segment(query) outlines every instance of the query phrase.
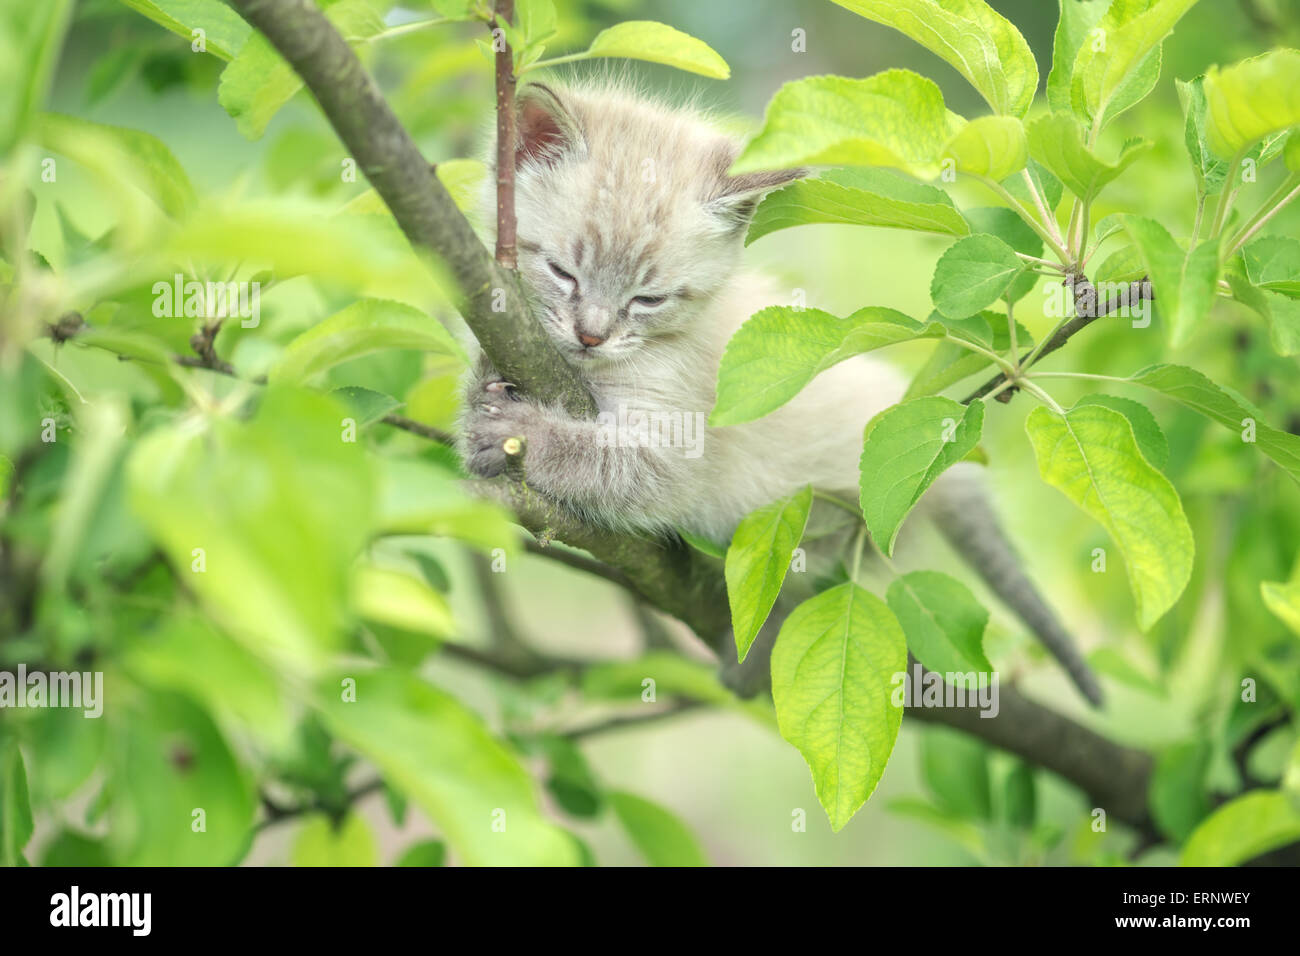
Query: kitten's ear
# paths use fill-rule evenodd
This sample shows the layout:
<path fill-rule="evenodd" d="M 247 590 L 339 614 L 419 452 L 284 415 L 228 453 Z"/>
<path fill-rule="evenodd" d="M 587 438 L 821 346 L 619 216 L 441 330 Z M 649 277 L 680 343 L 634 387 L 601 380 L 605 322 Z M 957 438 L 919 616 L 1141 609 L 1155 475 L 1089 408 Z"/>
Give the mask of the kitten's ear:
<path fill-rule="evenodd" d="M 552 166 L 567 152 L 579 146 L 583 141 L 578 125 L 555 91 L 550 87 L 537 82 L 520 89 L 517 99 L 517 140 L 516 163 L 520 167 L 532 163 Z"/>
<path fill-rule="evenodd" d="M 786 185 L 808 175 L 809 170 L 802 168 L 756 172 L 730 176 L 723 174 L 716 190 L 708 201 L 708 205 L 737 229 L 747 226 L 753 215 L 759 202 L 767 192 Z"/>

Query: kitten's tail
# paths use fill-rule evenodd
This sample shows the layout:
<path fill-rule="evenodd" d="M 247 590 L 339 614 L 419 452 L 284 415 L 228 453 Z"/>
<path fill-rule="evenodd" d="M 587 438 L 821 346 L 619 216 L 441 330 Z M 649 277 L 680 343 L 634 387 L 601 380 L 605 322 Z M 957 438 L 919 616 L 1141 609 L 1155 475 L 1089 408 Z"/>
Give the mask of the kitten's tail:
<path fill-rule="evenodd" d="M 1096 676 L 1086 663 L 1074 641 L 1026 574 L 1013 546 L 1001 526 L 990 499 L 978 475 L 958 473 L 971 470 L 957 467 L 934 484 L 928 509 L 942 534 L 988 585 L 1021 619 L 1062 666 L 1083 695 L 1095 706 L 1102 706 L 1102 693 Z"/>

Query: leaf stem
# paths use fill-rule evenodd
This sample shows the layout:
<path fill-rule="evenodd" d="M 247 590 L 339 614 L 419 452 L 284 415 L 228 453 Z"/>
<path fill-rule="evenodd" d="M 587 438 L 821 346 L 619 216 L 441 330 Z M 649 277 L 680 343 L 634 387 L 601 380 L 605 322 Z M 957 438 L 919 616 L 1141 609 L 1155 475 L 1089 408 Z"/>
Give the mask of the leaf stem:
<path fill-rule="evenodd" d="M 815 498 L 823 500 L 850 513 L 860 520 L 863 520 L 863 515 L 859 507 L 844 499 L 831 493 L 814 489 L 813 494 Z"/>
<path fill-rule="evenodd" d="M 1211 237 L 1217 237 L 1225 225 L 1234 199 L 1239 188 L 1235 185 L 1230 189 L 1227 182 L 1225 182 L 1211 227 Z M 1239 174 L 1240 164 L 1245 155 L 1245 150 L 1241 150 L 1234 156 L 1230 168 L 1234 183 Z"/>
<path fill-rule="evenodd" d="M 864 547 L 865 538 L 867 529 L 864 521 L 855 537 L 854 550 L 854 555 L 850 575 L 850 579 L 856 586 L 858 578 Z"/>
<path fill-rule="evenodd" d="M 447 17 L 440 17 L 431 19 L 419 20 L 391 27 L 374 36 L 372 40 L 381 40 L 418 31 L 430 27 L 439 26 L 459 21 L 455 18 Z"/>
<path fill-rule="evenodd" d="M 988 358 L 1000 367 L 1004 373 L 1010 375 L 1016 371 L 1016 366 L 995 352 L 960 338 L 948 334 L 947 339 L 960 347 L 965 348 Z"/>
<path fill-rule="evenodd" d="M 1045 197 L 1038 188 L 1026 167 L 1020 171 L 1045 227 L 1060 241 L 1061 237 L 1054 214 L 1048 209 Z"/>
<path fill-rule="evenodd" d="M 1026 377 L 1021 377 L 1018 383 L 1023 389 L 1038 398 L 1050 407 L 1054 411 L 1061 416 L 1065 416 L 1065 411 L 1044 389 L 1030 381 Z"/>
<path fill-rule="evenodd" d="M 985 177 L 976 177 L 1001 198 L 1033 229 L 1056 254 L 1062 264 L 1069 264 L 1071 257 L 1062 244 L 1059 234 L 1059 229 L 1053 229 L 1054 235 L 1015 197 L 999 183 Z"/>
<path fill-rule="evenodd" d="M 1089 373 L 1065 372 L 1052 372 L 1042 371 L 1038 372 L 1027 373 L 1023 376 L 1027 379 L 1048 378 L 1058 378 L 1079 379 L 1111 381 L 1120 383 L 1133 384 L 1131 379 L 1122 377 Z"/>
<path fill-rule="evenodd" d="M 1226 258 L 1230 258 L 1245 244 L 1285 206 L 1300 194 L 1300 173 L 1295 173 L 1288 177 L 1260 208 L 1231 242 Z"/>
<path fill-rule="evenodd" d="M 1036 264 L 1060 273 L 1066 272 L 1066 267 L 1058 262 L 1016 251 L 1016 255 L 1024 261 Z"/>
<path fill-rule="evenodd" d="M 538 61 L 523 67 L 518 71 L 518 75 L 521 76 L 534 70 L 541 69 L 589 58 L 588 50 L 580 52 Z"/>

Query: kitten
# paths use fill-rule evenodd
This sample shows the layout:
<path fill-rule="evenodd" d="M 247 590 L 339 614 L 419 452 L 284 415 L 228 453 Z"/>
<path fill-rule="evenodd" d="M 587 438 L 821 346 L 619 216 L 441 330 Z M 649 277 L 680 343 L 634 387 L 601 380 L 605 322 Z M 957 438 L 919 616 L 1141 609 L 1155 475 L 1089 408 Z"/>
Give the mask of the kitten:
<path fill-rule="evenodd" d="M 466 404 L 465 434 L 468 469 L 480 475 L 496 475 L 505 465 L 500 442 L 514 434 L 527 439 L 526 469 L 530 485 L 564 502 L 589 521 L 619 529 L 667 533 L 679 528 L 724 543 L 745 515 L 809 484 L 856 500 L 862 427 L 872 415 L 899 400 L 905 384 L 888 365 L 864 357 L 844 363 L 819 376 L 791 402 L 756 422 L 722 428 L 700 428 L 713 407 L 718 367 L 729 338 L 755 311 L 789 298 L 765 278 L 737 269 L 746 227 L 761 194 L 795 179 L 801 171 L 728 176 L 740 146 L 691 112 L 667 109 L 618 90 L 558 90 L 533 84 L 521 91 L 517 193 L 519 268 L 537 297 L 539 317 L 563 354 L 576 366 L 603 414 L 598 421 L 576 421 L 561 410 L 511 400 L 490 373 L 476 381 Z M 636 447 L 642 434 L 659 447 Z M 621 441 L 612 425 L 627 424 Z"/>
<path fill-rule="evenodd" d="M 567 505 L 587 521 L 615 529 L 669 534 L 681 529 L 725 544 L 744 516 L 807 485 L 857 502 L 863 426 L 876 414 L 901 399 L 905 383 L 892 367 L 870 356 L 855 357 L 823 372 L 786 404 L 756 422 L 717 428 L 703 426 L 714 403 L 719 364 L 730 337 L 753 313 L 786 298 L 768 280 L 738 268 L 746 228 L 762 194 L 802 176 L 798 170 L 728 175 L 741 146 L 693 111 L 667 108 L 614 87 L 557 88 L 535 84 L 520 90 L 516 199 L 519 268 L 535 295 L 539 318 L 564 356 L 577 368 L 602 413 L 595 421 L 575 420 L 562 409 L 521 400 L 484 361 L 468 389 L 460 432 L 469 471 L 489 478 L 505 469 L 504 440 L 515 435 L 526 439 L 525 468 L 529 485 Z M 927 495 L 944 531 L 994 589 L 1026 620 L 1094 702 L 1100 694 L 1067 634 L 1023 574 L 967 464 L 945 472 Z M 775 614 L 763 642 L 770 645 L 781 617 Z"/>

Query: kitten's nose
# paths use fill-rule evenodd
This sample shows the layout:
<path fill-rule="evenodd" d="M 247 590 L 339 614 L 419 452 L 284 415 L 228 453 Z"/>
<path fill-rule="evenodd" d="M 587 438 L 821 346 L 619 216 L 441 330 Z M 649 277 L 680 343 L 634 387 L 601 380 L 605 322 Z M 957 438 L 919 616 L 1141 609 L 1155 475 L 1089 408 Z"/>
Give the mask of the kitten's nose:
<path fill-rule="evenodd" d="M 590 347 L 594 347 L 599 345 L 606 341 L 604 337 L 589 334 L 579 330 L 576 335 L 583 346 Z"/>

